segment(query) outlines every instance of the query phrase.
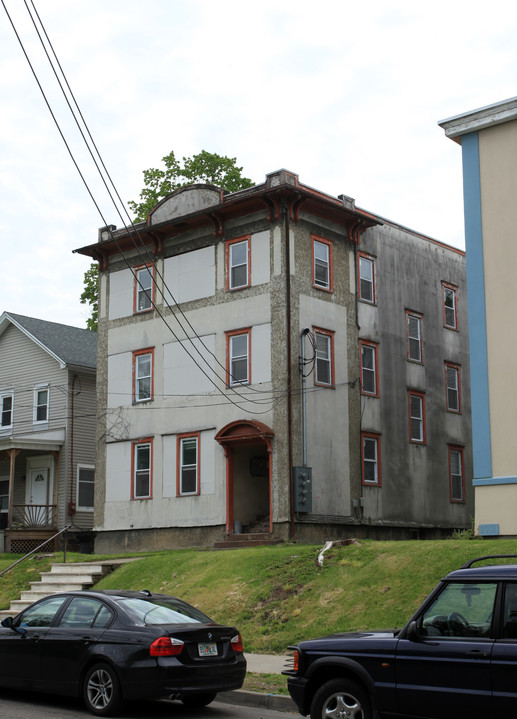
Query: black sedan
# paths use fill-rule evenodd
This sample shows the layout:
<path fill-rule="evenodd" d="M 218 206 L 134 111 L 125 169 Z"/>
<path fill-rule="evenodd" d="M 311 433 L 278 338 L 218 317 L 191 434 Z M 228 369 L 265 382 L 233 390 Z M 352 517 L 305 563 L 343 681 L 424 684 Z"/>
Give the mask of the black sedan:
<path fill-rule="evenodd" d="M 0 685 L 80 697 L 91 712 L 99 716 L 113 715 L 119 710 L 124 700 L 171 698 L 180 699 L 186 706 L 199 707 L 209 704 L 218 692 L 241 688 L 246 671 L 241 635 L 236 628 L 217 624 L 197 609 L 177 598 L 147 591 L 108 591 L 67 592 L 51 595 L 30 606 L 14 618 L 8 617 L 0 623 Z"/>

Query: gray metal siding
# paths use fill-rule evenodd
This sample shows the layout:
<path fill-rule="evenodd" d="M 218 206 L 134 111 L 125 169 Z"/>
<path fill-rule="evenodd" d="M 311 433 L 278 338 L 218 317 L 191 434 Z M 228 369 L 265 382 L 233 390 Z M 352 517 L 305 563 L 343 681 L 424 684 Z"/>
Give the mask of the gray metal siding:
<path fill-rule="evenodd" d="M 372 521 L 381 520 L 388 523 L 408 523 L 425 526 L 467 527 L 473 514 L 471 432 L 471 421 L 466 304 L 466 278 L 465 257 L 461 254 L 396 227 L 387 225 L 365 231 L 360 249 L 376 257 L 377 303 L 375 309 L 359 303 L 360 337 L 378 342 L 380 398 L 361 398 L 365 407 L 362 430 L 381 433 L 382 488 L 365 487 L 364 514 Z M 448 451 L 449 444 L 464 446 L 466 504 L 450 502 Z M 420 445 L 409 442 L 408 389 L 425 393 L 426 445 Z M 423 363 L 419 364 L 408 361 L 406 347 L 406 309 L 422 314 Z M 444 362 L 461 365 L 461 389 L 462 413 L 457 415 L 446 411 Z M 458 331 L 447 330 L 443 325 L 442 281 L 458 286 Z"/>

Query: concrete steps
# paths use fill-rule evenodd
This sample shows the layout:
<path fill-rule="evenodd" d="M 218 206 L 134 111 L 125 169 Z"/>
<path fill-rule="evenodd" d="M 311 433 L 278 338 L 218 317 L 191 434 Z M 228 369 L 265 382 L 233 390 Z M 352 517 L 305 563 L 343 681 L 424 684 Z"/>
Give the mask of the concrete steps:
<path fill-rule="evenodd" d="M 41 580 L 37 582 L 31 582 L 31 589 L 22 592 L 19 599 L 12 600 L 9 610 L 0 610 L 0 619 L 17 614 L 34 602 L 51 594 L 66 591 L 76 591 L 90 588 L 104 576 L 109 573 L 121 563 L 120 561 L 103 561 L 99 562 L 75 563 L 52 563 L 51 571 L 40 573 Z"/>

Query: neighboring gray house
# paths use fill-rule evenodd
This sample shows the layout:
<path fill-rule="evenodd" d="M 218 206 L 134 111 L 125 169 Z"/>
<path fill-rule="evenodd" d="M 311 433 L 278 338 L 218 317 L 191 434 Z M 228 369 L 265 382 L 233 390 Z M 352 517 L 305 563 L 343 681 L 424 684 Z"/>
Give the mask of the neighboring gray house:
<path fill-rule="evenodd" d="M 0 318 L 0 551 L 22 553 L 32 550 L 68 524 L 72 525 L 72 534 L 92 529 L 95 462 L 96 409 L 96 368 L 97 334 L 90 331 L 11 313 L 5 311 Z"/>
<path fill-rule="evenodd" d="M 205 184 L 175 190 L 155 206 L 145 221 L 127 228 L 101 227 L 98 242 L 76 251 L 99 261 L 99 309 L 98 402 L 106 411 L 99 414 L 95 508 L 96 550 L 101 552 L 203 545 L 232 541 L 240 531 L 276 539 L 310 541 L 351 536 L 392 537 L 439 537 L 470 525 L 472 514 L 470 419 L 464 253 L 356 207 L 352 197 L 333 197 L 301 183 L 295 173 L 282 170 L 267 175 L 265 183 L 232 194 Z"/>

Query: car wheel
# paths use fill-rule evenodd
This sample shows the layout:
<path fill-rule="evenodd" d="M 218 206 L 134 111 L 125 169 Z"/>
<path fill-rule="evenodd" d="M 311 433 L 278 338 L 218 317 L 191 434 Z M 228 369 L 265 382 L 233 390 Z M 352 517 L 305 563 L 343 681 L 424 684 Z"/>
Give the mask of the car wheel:
<path fill-rule="evenodd" d="M 114 670 L 109 664 L 103 663 L 98 663 L 91 667 L 87 672 L 84 679 L 83 688 L 83 699 L 86 706 L 90 712 L 98 716 L 111 716 L 120 708 L 122 701 L 121 691 L 118 679 Z"/>
<path fill-rule="evenodd" d="M 310 715 L 311 719 L 342 719 L 346 718 L 357 719 L 372 719 L 371 703 L 367 694 L 361 687 L 353 682 L 343 679 L 334 679 L 322 685 L 315 694 L 312 702 Z"/>
<path fill-rule="evenodd" d="M 216 692 L 212 693 L 204 693 L 193 695 L 188 695 L 182 696 L 181 700 L 186 707 L 191 708 L 198 708 L 206 706 L 212 702 L 216 696 Z"/>

